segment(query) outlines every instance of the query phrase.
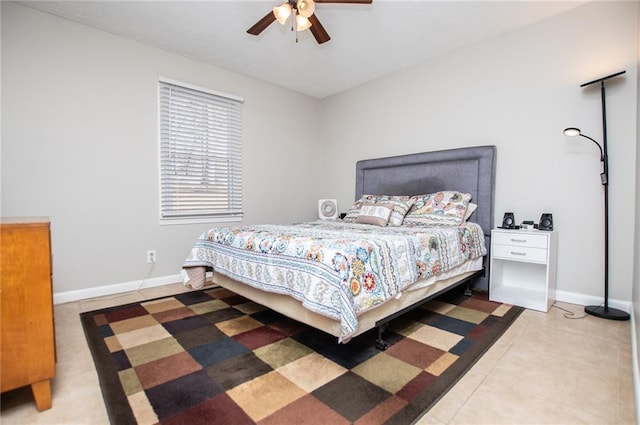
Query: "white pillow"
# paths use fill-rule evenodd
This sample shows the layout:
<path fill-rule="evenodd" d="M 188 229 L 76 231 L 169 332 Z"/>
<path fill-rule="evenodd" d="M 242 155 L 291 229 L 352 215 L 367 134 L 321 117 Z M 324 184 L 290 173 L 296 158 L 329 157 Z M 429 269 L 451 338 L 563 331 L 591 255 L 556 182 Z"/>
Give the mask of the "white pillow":
<path fill-rule="evenodd" d="M 473 203 L 470 202 L 465 213 L 464 219 L 463 220 L 464 222 L 468 221 L 468 220 L 472 214 L 477 208 L 477 204 Z"/>

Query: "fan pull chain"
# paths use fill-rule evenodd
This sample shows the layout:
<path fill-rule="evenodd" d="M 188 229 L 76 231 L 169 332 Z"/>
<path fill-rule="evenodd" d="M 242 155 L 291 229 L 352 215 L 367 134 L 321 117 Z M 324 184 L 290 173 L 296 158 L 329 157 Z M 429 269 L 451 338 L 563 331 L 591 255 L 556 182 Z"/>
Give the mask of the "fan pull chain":
<path fill-rule="evenodd" d="M 295 15 L 292 17 L 291 30 L 295 32 L 295 42 L 298 43 L 298 32 L 296 31 L 295 30 L 294 26 L 296 22 Z"/>

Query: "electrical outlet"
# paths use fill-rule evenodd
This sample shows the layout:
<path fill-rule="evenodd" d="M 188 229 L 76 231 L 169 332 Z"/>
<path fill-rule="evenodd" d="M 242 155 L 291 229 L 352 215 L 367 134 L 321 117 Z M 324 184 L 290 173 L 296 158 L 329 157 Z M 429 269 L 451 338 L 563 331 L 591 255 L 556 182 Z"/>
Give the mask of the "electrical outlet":
<path fill-rule="evenodd" d="M 147 263 L 155 263 L 156 261 L 156 250 L 148 250 L 147 253 L 146 257 L 147 259 Z"/>

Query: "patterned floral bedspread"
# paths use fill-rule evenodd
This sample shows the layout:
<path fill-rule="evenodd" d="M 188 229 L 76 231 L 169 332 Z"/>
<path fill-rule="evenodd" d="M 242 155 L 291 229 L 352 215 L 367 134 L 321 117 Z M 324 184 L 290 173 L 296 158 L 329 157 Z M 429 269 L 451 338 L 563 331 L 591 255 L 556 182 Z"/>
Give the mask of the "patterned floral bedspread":
<path fill-rule="evenodd" d="M 211 267 L 214 271 L 262 290 L 289 295 L 300 301 L 308 309 L 341 322 L 341 341 L 347 341 L 358 328 L 358 315 L 390 299 L 420 279 L 430 277 L 451 269 L 471 259 L 487 255 L 482 229 L 476 223 L 466 223 L 458 227 L 383 227 L 338 221 L 316 221 L 291 225 L 262 225 L 214 228 L 202 234 L 196 242 L 184 264 L 184 268 L 200 266 Z"/>

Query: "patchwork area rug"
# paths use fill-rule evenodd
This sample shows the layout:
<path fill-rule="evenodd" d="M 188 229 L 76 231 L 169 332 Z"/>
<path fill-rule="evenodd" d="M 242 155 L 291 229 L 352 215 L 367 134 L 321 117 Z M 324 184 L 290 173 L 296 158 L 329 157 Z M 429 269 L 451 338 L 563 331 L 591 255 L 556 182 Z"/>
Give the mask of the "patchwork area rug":
<path fill-rule="evenodd" d="M 285 317 L 221 288 L 214 287 L 159 299 L 83 313 L 81 319 L 98 373 L 111 424 L 278 424 L 410 424 L 423 415 L 475 362 L 499 337 L 521 313 L 521 308 L 488 301 L 485 293 L 466 297 L 460 292 L 450 292 L 392 321 L 384 334 L 390 348 L 382 352 L 373 347 L 378 332 L 374 330 L 353 339 L 348 344 L 338 344 L 336 338 Z"/>

